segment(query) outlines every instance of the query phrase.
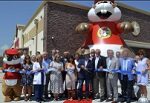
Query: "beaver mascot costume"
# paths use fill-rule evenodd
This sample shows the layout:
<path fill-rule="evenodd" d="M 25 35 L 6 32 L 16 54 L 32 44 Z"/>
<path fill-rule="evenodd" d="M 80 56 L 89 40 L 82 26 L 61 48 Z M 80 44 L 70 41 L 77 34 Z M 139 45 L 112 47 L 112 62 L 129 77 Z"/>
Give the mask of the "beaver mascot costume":
<path fill-rule="evenodd" d="M 4 65 L 3 63 L 3 72 L 5 73 L 3 78 L 2 85 L 2 92 L 4 96 L 4 102 L 9 102 L 13 100 L 15 101 L 19 101 L 20 99 L 20 98 L 22 91 L 22 87 L 20 86 L 21 78 L 21 74 L 20 76 L 19 72 L 21 69 L 21 63 L 20 63 L 21 61 L 19 53 L 17 49 L 8 49 L 6 50 L 5 51 L 3 61 Z"/>

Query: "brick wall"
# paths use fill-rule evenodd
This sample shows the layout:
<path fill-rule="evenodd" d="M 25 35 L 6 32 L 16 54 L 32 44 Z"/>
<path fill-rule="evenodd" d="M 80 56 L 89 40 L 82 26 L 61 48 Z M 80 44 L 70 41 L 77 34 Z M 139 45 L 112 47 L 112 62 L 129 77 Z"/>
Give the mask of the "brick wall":
<path fill-rule="evenodd" d="M 61 51 L 62 52 L 68 50 L 72 53 L 74 53 L 80 46 L 83 41 L 84 37 L 83 35 L 75 33 L 75 27 L 80 23 L 85 21 L 86 22 L 88 21 L 87 16 L 87 12 L 89 11 L 84 11 L 80 9 L 74 8 L 67 6 L 57 4 L 53 3 L 48 3 L 47 8 L 47 50 L 49 51 L 53 48 L 60 49 Z M 51 39 L 52 35 L 54 38 L 54 40 Z"/>
<path fill-rule="evenodd" d="M 122 36 L 124 39 L 137 41 L 144 42 L 149 42 L 150 38 L 150 32 L 149 28 L 150 22 L 150 16 L 144 14 L 129 10 L 130 9 L 124 9 L 126 8 L 118 7 L 120 8 L 122 13 L 122 17 L 121 20 L 124 21 L 131 21 L 129 22 L 133 21 L 137 21 L 140 25 L 141 29 L 140 35 L 137 37 L 133 36 L 132 34 L 122 35 Z"/>
<path fill-rule="evenodd" d="M 68 50 L 72 53 L 74 53 L 81 45 L 82 44 L 85 37 L 84 35 L 78 34 L 74 32 L 75 28 L 79 23 L 84 22 L 89 22 L 89 21 L 87 17 L 88 10 L 85 10 L 67 6 L 53 3 L 50 2 L 45 5 L 45 13 L 44 30 L 46 39 L 44 43 L 45 43 L 44 47 L 49 53 L 52 48 L 60 49 L 62 52 Z M 149 26 L 150 24 L 149 16 L 132 11 L 121 7 L 118 7 L 121 9 L 122 13 L 122 21 L 138 21 L 141 27 L 141 32 L 139 36 L 135 38 L 132 34 L 122 35 L 122 36 L 124 39 L 133 40 L 144 42 L 149 42 L 150 38 L 149 34 L 150 34 Z M 54 40 L 51 39 L 51 37 L 54 37 Z"/>

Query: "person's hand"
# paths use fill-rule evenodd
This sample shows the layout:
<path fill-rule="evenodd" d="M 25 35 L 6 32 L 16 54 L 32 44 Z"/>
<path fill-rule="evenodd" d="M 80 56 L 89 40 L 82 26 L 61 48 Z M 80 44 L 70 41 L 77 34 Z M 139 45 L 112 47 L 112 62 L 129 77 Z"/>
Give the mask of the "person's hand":
<path fill-rule="evenodd" d="M 63 68 L 61 68 L 61 71 L 65 71 L 65 69 Z"/>
<path fill-rule="evenodd" d="M 38 68 L 38 71 L 42 70 L 42 68 Z"/>
<path fill-rule="evenodd" d="M 20 69 L 18 68 L 16 68 L 16 72 L 19 72 Z"/>
<path fill-rule="evenodd" d="M 144 70 L 142 70 L 142 74 L 145 74 L 146 71 Z"/>
<path fill-rule="evenodd" d="M 81 68 L 84 69 L 86 67 L 83 65 L 81 65 Z"/>
<path fill-rule="evenodd" d="M 101 66 L 98 68 L 101 70 L 104 68 Z"/>
<path fill-rule="evenodd" d="M 135 74 L 136 70 L 132 70 L 132 73 Z"/>
<path fill-rule="evenodd" d="M 25 73 L 25 69 L 22 69 L 22 72 Z"/>

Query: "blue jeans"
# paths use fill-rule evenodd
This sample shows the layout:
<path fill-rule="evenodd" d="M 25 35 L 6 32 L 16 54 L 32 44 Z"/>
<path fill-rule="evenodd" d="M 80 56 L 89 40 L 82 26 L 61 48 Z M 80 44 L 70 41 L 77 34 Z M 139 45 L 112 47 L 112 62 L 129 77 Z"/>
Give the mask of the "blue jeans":
<path fill-rule="evenodd" d="M 86 89 L 85 87 L 86 91 L 86 97 L 89 97 L 89 86 L 90 80 L 88 79 L 79 79 L 78 82 L 78 86 L 79 84 L 78 89 L 78 98 L 83 98 L 83 97 L 82 89 L 83 85 L 84 80 L 85 82 Z"/>

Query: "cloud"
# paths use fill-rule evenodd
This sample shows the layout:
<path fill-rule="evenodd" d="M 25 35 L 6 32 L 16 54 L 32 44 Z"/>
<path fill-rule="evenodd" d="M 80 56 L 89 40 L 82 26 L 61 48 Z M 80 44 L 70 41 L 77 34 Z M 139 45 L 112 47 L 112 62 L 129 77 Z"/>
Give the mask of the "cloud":
<path fill-rule="evenodd" d="M 0 49 L 0 55 L 2 55 L 4 51 L 4 50 L 9 48 L 9 45 L 5 44 L 1 46 Z"/>

